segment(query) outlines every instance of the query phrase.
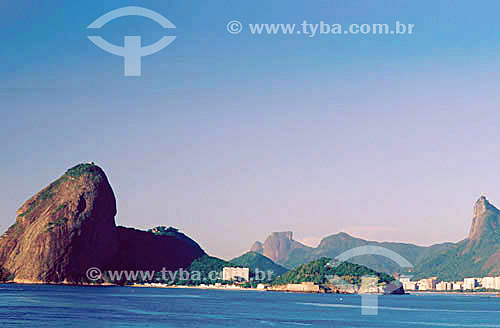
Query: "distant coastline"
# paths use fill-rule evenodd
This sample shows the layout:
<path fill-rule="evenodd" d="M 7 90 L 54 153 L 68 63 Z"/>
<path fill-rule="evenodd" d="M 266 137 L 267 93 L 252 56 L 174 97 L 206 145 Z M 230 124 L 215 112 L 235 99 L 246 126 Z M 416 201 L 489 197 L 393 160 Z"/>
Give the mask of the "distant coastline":
<path fill-rule="evenodd" d="M 0 283 L 0 285 L 35 285 L 58 286 L 96 287 L 121 287 L 144 288 L 154 288 L 177 289 L 189 289 L 212 290 L 244 291 L 273 292 L 298 293 L 312 293 L 310 292 L 302 292 L 282 290 L 271 290 L 259 288 L 245 287 L 241 287 L 229 285 L 219 286 L 221 287 L 211 286 L 167 285 L 161 286 L 139 284 L 123 285 L 108 283 L 83 283 L 79 284 L 71 283 L 56 283 L 34 282 L 16 282 L 10 281 Z M 413 295 L 417 296 L 422 295 L 443 295 L 454 296 L 458 295 L 469 296 L 479 296 L 500 297 L 500 292 L 472 291 L 463 292 L 457 291 L 406 291 L 404 295 Z M 350 295 L 364 295 L 362 294 L 347 294 Z M 376 295 L 384 295 L 383 293 L 379 293 Z M 313 292 L 317 294 L 321 292 Z M 337 293 L 329 293 L 333 295 Z"/>
<path fill-rule="evenodd" d="M 453 295 L 474 296 L 485 296 L 500 297 L 500 292 L 490 292 L 478 291 L 476 292 L 472 291 L 462 292 L 452 291 L 446 292 L 448 291 L 408 291 L 405 293 L 412 295 L 430 295 L 428 294 L 435 295 Z"/>

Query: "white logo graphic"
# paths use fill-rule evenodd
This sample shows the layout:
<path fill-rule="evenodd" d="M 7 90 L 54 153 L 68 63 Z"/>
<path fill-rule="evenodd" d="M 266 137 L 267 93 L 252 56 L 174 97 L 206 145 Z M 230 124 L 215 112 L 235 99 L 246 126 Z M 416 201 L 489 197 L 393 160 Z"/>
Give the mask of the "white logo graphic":
<path fill-rule="evenodd" d="M 227 25 L 227 29 L 229 33 L 233 34 L 237 34 L 241 32 L 243 27 L 241 23 L 242 22 L 236 21 L 230 21 Z"/>
<path fill-rule="evenodd" d="M 102 278 L 102 274 L 100 269 L 95 267 L 90 267 L 86 272 L 86 276 L 90 281 L 94 281 L 94 282 Z"/>
<path fill-rule="evenodd" d="M 347 251 L 339 255 L 327 265 L 327 267 L 334 268 L 354 257 L 365 255 L 376 255 L 388 258 L 397 263 L 401 268 L 410 268 L 414 266 L 410 262 L 400 255 L 393 251 L 379 246 L 360 246 Z M 378 315 L 378 294 L 364 294 L 362 297 L 362 315 Z M 362 276 L 362 283 L 369 283 L 378 280 L 378 277 L 368 276 Z M 390 293 L 396 290 L 400 286 L 393 285 L 384 292 Z M 338 277 L 332 276 L 329 280 L 336 281 Z M 348 282 L 343 282 L 347 285 L 351 285 Z"/>
<path fill-rule="evenodd" d="M 93 43 L 104 50 L 115 55 L 124 57 L 124 76 L 141 76 L 141 58 L 158 52 L 163 49 L 175 40 L 176 36 L 164 36 L 157 42 L 149 46 L 141 47 L 141 36 L 124 36 L 124 47 L 120 47 L 109 43 L 99 36 L 87 36 Z M 148 18 L 158 23 L 164 28 L 176 28 L 169 20 L 156 12 L 145 8 L 140 7 L 130 6 L 116 9 L 101 16 L 87 27 L 89 29 L 99 29 L 107 23 L 117 18 L 128 16 L 140 16 Z"/>

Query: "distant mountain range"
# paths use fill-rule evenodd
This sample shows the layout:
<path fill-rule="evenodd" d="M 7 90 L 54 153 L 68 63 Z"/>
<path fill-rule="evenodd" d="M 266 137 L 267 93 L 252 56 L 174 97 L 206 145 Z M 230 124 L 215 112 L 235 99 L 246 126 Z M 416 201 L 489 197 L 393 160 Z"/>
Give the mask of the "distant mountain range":
<path fill-rule="evenodd" d="M 318 247 L 314 248 L 306 246 L 294 240 L 292 232 L 274 232 L 263 243 L 257 242 L 252 246 L 251 250 L 262 254 L 268 257 L 277 263 L 288 268 L 292 268 L 323 257 L 334 258 L 340 254 L 353 248 L 363 246 L 378 246 L 390 249 L 404 257 L 412 264 L 418 263 L 430 256 L 455 247 L 454 243 L 447 243 L 439 244 L 427 247 L 404 243 L 370 241 L 353 237 L 348 234 L 343 232 L 326 237 L 322 239 Z M 358 264 L 364 265 L 374 270 L 390 273 L 400 272 L 400 268 L 398 264 L 387 258 L 382 257 L 378 255 L 363 255 L 348 261 Z"/>
<path fill-rule="evenodd" d="M 433 276 L 437 276 L 442 279 L 453 280 L 462 279 L 467 276 L 482 276 L 495 274 L 500 275 L 500 211 L 490 203 L 483 195 L 475 204 L 473 221 L 470 234 L 466 239 L 458 243 L 443 243 L 425 247 L 407 243 L 383 242 L 370 241 L 354 237 L 343 232 L 325 237 L 316 248 L 309 247 L 294 240 L 292 232 L 274 232 L 263 242 L 255 242 L 251 250 L 264 255 L 279 264 L 289 268 L 293 268 L 319 258 L 326 257 L 333 258 L 346 251 L 359 246 L 379 246 L 392 250 L 405 258 L 415 266 L 411 270 L 415 278 Z M 354 263 L 364 265 L 376 271 L 391 273 L 408 272 L 401 269 L 398 264 L 387 258 L 376 255 L 364 255 L 348 260 Z"/>
<path fill-rule="evenodd" d="M 289 231 L 284 232 L 274 232 L 269 236 L 267 238 L 264 243 L 258 241 L 253 244 L 251 251 L 261 254 L 271 259 L 275 262 L 283 264 L 288 267 L 293 267 L 296 265 L 287 265 L 287 261 L 289 256 L 294 250 L 298 249 L 303 250 L 303 249 L 312 250 L 312 248 L 306 246 L 301 243 L 294 240 L 293 237 L 293 232 Z M 303 263 L 296 263 L 299 264 L 305 264 Z"/>

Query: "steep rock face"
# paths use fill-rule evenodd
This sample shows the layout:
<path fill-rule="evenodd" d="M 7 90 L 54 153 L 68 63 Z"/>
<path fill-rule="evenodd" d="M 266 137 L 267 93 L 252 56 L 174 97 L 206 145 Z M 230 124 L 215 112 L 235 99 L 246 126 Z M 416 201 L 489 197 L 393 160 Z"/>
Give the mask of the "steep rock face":
<path fill-rule="evenodd" d="M 111 261 L 118 249 L 118 236 L 115 225 L 116 204 L 114 194 L 102 169 L 94 165 L 84 164 L 70 169 L 61 177 L 23 204 L 17 212 L 16 222 L 0 239 L 0 265 L 10 275 L 15 277 L 15 282 L 80 282 L 85 275 L 86 270 L 91 267 L 99 267 Z"/>
<path fill-rule="evenodd" d="M 351 236 L 344 232 L 324 237 L 318 247 L 307 250 L 302 249 L 298 249 L 291 252 L 283 265 L 290 267 L 294 267 L 309 261 L 323 257 L 327 257 L 334 258 L 344 252 L 357 247 L 368 246 L 382 247 L 393 251 L 402 256 L 414 265 L 418 263 L 431 254 L 438 253 L 452 248 L 456 245 L 452 243 L 437 244 L 429 247 L 420 246 L 404 243 L 371 241 Z M 402 268 L 395 262 L 391 259 L 378 255 L 360 255 L 349 260 L 350 262 L 366 266 L 376 271 L 389 273 L 406 272 L 408 268 Z"/>
<path fill-rule="evenodd" d="M 420 262 L 429 256 L 454 248 L 456 245 L 452 243 L 446 243 L 433 245 L 429 247 L 424 247 L 406 243 L 384 242 L 371 241 L 351 236 L 344 232 L 324 237 L 316 248 L 307 247 L 297 242 L 300 246 L 296 247 L 286 247 L 290 242 L 288 238 L 292 238 L 290 233 L 274 235 L 268 236 L 269 246 L 264 243 L 262 252 L 257 252 L 272 258 L 270 255 L 278 254 L 281 256 L 275 260 L 277 263 L 288 268 L 293 268 L 298 266 L 323 257 L 334 258 L 344 252 L 357 247 L 364 246 L 375 246 L 387 248 L 401 255 L 414 265 Z M 406 270 L 399 267 L 397 263 L 390 259 L 377 255 L 362 255 L 349 260 L 350 262 L 366 266 L 376 271 L 389 273 L 406 272 Z M 252 250 L 256 251 L 255 243 Z M 266 255 L 266 250 L 269 255 Z"/>
<path fill-rule="evenodd" d="M 255 252 L 261 254 L 263 254 L 264 251 L 262 242 L 256 241 L 252 246 L 250 250 L 251 252 Z"/>
<path fill-rule="evenodd" d="M 470 232 L 468 239 L 471 241 L 479 241 L 483 237 L 487 237 L 492 234 L 498 234 L 500 230 L 500 211 L 495 207 L 487 200 L 485 196 L 481 196 L 475 205 L 474 209 L 474 213 L 473 220 Z"/>
<path fill-rule="evenodd" d="M 474 206 L 472 225 L 468 238 L 460 242 L 453 249 L 428 258 L 415 268 L 416 278 L 433 276 L 437 276 L 445 280 L 457 280 L 469 277 L 478 276 L 497 275 L 500 273 L 500 211 L 494 206 L 482 195 Z"/>
<path fill-rule="evenodd" d="M 275 262 L 279 263 L 283 260 L 295 249 L 310 248 L 293 239 L 293 233 L 289 231 L 284 232 L 274 232 L 269 236 L 267 238 L 264 243 L 256 242 L 252 247 L 251 251 L 259 253 L 269 258 Z"/>
<path fill-rule="evenodd" d="M 17 212 L 16 223 L 7 230 L 0 238 L 0 280 L 14 280 L 14 282 L 41 283 L 81 283 L 89 282 L 86 276 L 87 269 L 94 267 L 104 270 L 153 270 L 187 268 L 193 260 L 205 254 L 198 244 L 177 230 L 169 230 L 167 235 L 157 235 L 153 233 L 122 227 L 116 227 L 114 218 L 117 212 L 115 196 L 105 174 L 101 168 L 92 164 L 81 164 L 70 169 L 61 177 L 23 204 Z"/>

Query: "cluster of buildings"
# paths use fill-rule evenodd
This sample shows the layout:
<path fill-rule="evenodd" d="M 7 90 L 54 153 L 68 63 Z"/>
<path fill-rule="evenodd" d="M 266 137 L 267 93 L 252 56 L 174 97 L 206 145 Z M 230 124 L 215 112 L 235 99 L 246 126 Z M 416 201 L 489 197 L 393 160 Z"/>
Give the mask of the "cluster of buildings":
<path fill-rule="evenodd" d="M 320 291 L 320 286 L 311 282 L 303 282 L 299 284 L 288 284 L 283 286 L 271 287 L 270 286 L 269 290 L 280 291 L 296 292 L 311 293 L 319 293 Z"/>
<path fill-rule="evenodd" d="M 249 281 L 249 268 L 235 267 L 224 267 L 223 270 L 223 280 L 226 281 Z"/>
<path fill-rule="evenodd" d="M 228 284 L 219 282 L 212 284 L 207 284 L 203 283 L 196 286 L 196 288 L 217 289 L 243 289 L 240 285 L 241 282 L 246 282 L 250 281 L 250 269 L 241 267 L 224 267 L 222 273 L 224 281 L 232 281 L 232 284 Z M 183 285 L 179 286 L 162 283 L 145 283 L 141 284 L 134 284 L 133 287 L 145 287 L 168 288 L 172 288 L 179 287 L 184 288 L 189 287 Z M 266 290 L 269 285 L 259 283 L 255 289 L 262 290 Z"/>
<path fill-rule="evenodd" d="M 466 278 L 462 281 L 447 282 L 445 281 L 439 281 L 437 277 L 433 277 L 422 279 L 418 281 L 411 281 L 410 277 L 401 276 L 399 279 L 406 291 L 472 291 L 481 289 L 492 290 L 500 290 L 500 276 L 496 277 L 470 278 Z"/>

